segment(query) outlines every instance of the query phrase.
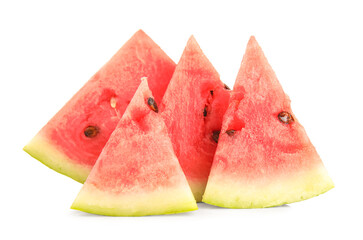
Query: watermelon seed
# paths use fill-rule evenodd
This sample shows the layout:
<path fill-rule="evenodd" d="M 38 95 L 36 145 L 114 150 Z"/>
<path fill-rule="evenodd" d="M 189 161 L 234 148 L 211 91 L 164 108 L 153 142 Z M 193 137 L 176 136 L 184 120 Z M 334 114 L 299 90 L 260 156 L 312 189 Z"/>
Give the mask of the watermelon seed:
<path fill-rule="evenodd" d="M 213 95 L 213 90 L 210 90 L 210 93 L 212 97 Z"/>
<path fill-rule="evenodd" d="M 154 99 L 155 98 L 149 97 L 147 101 L 147 103 L 151 109 L 157 113 L 158 113 L 158 107 Z"/>
<path fill-rule="evenodd" d="M 89 138 L 94 138 L 92 137 L 98 136 L 96 135 L 100 132 L 99 131 L 98 127 L 94 126 L 89 126 L 87 127 L 86 127 L 84 131 L 84 135 Z"/>
<path fill-rule="evenodd" d="M 227 90 L 232 90 L 225 84 L 224 83 L 224 88 Z"/>
<path fill-rule="evenodd" d="M 225 132 L 229 135 L 227 136 L 233 136 L 234 135 L 236 131 L 231 129 L 229 130 L 228 130 Z"/>
<path fill-rule="evenodd" d="M 203 112 L 203 116 L 206 117 L 207 115 L 207 106 L 205 106 Z"/>
<path fill-rule="evenodd" d="M 110 100 L 110 104 L 112 108 L 116 108 L 116 105 L 117 101 L 115 97 L 112 97 Z"/>
<path fill-rule="evenodd" d="M 213 131 L 212 138 L 216 143 L 218 143 L 220 132 L 221 131 Z"/>
<path fill-rule="evenodd" d="M 283 111 L 284 112 L 280 112 L 278 115 L 279 120 L 283 123 L 285 124 L 289 124 L 293 122 L 294 122 L 294 118 L 293 117 L 289 112 Z"/>

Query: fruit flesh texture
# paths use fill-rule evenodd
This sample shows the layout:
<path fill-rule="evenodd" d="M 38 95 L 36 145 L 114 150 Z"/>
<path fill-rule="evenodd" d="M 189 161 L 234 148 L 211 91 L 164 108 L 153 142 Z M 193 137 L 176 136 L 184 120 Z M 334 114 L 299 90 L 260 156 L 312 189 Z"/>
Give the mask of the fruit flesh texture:
<path fill-rule="evenodd" d="M 118 216 L 136 216 L 175 213 L 196 210 L 197 206 L 189 186 L 173 150 L 173 147 L 161 115 L 149 107 L 147 100 L 152 96 L 147 84 L 147 80 L 143 80 L 118 125 L 104 148 L 79 194 L 73 204 L 72 208 L 96 214 Z"/>
<path fill-rule="evenodd" d="M 234 208 L 249 208 L 270 207 L 303 200 L 324 193 L 334 186 L 324 167 L 322 162 L 314 147 L 310 141 L 303 127 L 292 113 L 289 97 L 285 94 L 272 69 L 254 37 L 250 38 L 233 91 L 229 107 L 224 117 L 220 138 L 203 201 L 218 206 Z M 285 111 L 291 113 L 295 121 L 288 124 L 281 122 L 278 117 L 279 113 Z M 225 132 L 232 129 L 236 131 L 230 136 Z"/>
<path fill-rule="evenodd" d="M 143 31 L 139 30 L 80 90 L 66 104 L 40 131 L 24 149 L 28 153 L 49 167 L 80 182 L 84 182 L 101 151 L 118 122 L 138 87 L 141 77 L 148 77 L 150 88 L 154 93 L 156 101 L 160 102 L 175 68 L 175 64 Z M 99 131 L 95 137 L 87 137 L 84 132 L 88 126 L 95 126 Z"/>
<path fill-rule="evenodd" d="M 221 81 L 219 75 L 204 54 L 193 36 L 189 40 L 181 58 L 178 64 L 162 101 L 161 108 L 162 114 L 164 118 L 177 156 L 181 166 L 187 178 L 196 200 L 201 201 L 217 144 L 213 139 L 213 131 L 220 131 L 223 115 L 228 105 L 229 96 L 229 92 Z"/>

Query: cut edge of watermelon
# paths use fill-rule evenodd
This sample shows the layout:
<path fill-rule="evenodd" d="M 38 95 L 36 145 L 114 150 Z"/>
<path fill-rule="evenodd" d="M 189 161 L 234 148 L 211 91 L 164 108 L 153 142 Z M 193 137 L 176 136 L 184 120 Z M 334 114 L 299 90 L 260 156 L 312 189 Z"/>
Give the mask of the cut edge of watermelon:
<path fill-rule="evenodd" d="M 81 183 L 84 183 L 88 175 L 91 170 L 91 168 L 77 164 L 72 163 L 72 160 L 64 154 L 58 150 L 50 143 L 44 138 L 38 134 L 22 149 L 27 153 L 51 169 L 55 170 L 59 173 L 67 176 Z"/>
<path fill-rule="evenodd" d="M 207 186 L 205 194 L 203 197 L 203 202 L 212 205 L 229 208 L 262 208 L 273 207 L 305 200 L 322 194 L 334 188 L 334 184 L 323 165 L 321 165 L 310 171 L 304 171 L 292 177 L 281 178 L 273 183 L 264 188 L 259 185 L 251 183 L 247 185 L 234 181 L 232 177 L 223 178 L 223 179 L 218 178 L 210 179 Z"/>
<path fill-rule="evenodd" d="M 134 216 L 157 215 L 173 214 L 197 210 L 198 208 L 196 203 L 189 188 L 181 186 L 177 188 L 161 189 L 152 193 L 141 193 L 121 199 L 115 194 L 102 191 L 91 185 L 84 185 L 82 190 L 78 195 L 71 207 L 71 209 L 78 210 L 94 214 L 112 216 Z M 169 199 L 171 197 L 176 200 L 172 201 Z"/>

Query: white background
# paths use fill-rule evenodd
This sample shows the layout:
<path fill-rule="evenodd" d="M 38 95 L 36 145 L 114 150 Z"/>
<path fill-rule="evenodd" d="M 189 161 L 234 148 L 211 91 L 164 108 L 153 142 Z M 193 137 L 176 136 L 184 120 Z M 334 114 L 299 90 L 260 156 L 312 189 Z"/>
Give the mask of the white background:
<path fill-rule="evenodd" d="M 1 239 L 191 239 L 331 239 L 363 239 L 362 227 L 363 183 L 362 125 L 363 111 L 363 8 L 358 1 L 302 1 L 298 4 L 291 1 L 252 1 L 248 3 L 240 1 L 151 1 L 60 1 L 51 3 L 47 1 L 0 1 L 0 102 L 1 156 L 0 175 Z M 223 81 L 232 87 L 250 34 L 255 35 L 291 100 L 295 114 L 303 125 L 322 158 L 336 186 L 333 190 L 313 199 L 276 208 L 244 210 L 223 209 L 201 204 L 198 211 L 176 215 L 127 218 L 104 217 L 71 210 L 70 206 L 82 185 L 49 169 L 23 152 L 22 148 L 82 85 L 141 27 L 177 63 L 190 34 L 194 35 L 207 56 L 219 72 Z"/>

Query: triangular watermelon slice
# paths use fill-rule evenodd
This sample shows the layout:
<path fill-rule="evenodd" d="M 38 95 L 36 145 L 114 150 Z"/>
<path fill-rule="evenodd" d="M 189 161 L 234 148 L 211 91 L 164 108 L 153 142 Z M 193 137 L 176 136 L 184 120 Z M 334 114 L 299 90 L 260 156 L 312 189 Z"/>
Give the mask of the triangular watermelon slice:
<path fill-rule="evenodd" d="M 101 153 L 90 174 L 71 208 L 97 214 L 119 216 L 134 216 L 168 214 L 196 210 L 197 206 L 189 186 L 173 150 L 173 147 L 164 122 L 149 88 L 145 78 L 140 85 L 124 114 Z"/>
<path fill-rule="evenodd" d="M 254 37 L 250 38 L 233 91 L 229 107 L 224 117 L 217 150 L 214 159 L 203 201 L 213 205 L 232 208 L 255 208 L 276 206 L 303 200 L 316 196 L 333 188 L 333 183 L 326 171 L 320 158 L 302 126 L 292 112 L 289 98 L 284 92 L 275 74 Z"/>
<path fill-rule="evenodd" d="M 137 88 L 141 77 L 148 77 L 151 89 L 154 93 L 156 101 L 160 101 L 163 96 L 175 68 L 175 64 L 144 32 L 140 30 L 94 75 L 41 130 L 24 149 L 28 153 L 49 167 L 80 182 L 84 182 L 110 135 L 115 128 Z"/>
<path fill-rule="evenodd" d="M 221 81 L 219 75 L 200 48 L 193 35 L 189 40 L 175 71 L 162 101 L 161 108 L 164 119 L 169 131 L 176 155 L 187 178 L 196 200 L 201 201 L 207 181 L 217 144 L 223 116 L 228 105 L 229 95 L 229 89 Z"/>

